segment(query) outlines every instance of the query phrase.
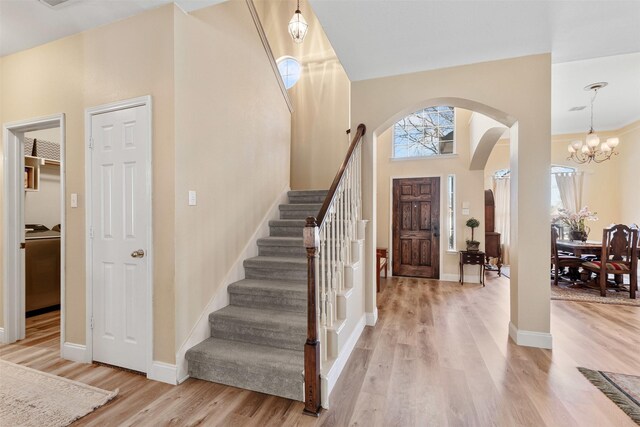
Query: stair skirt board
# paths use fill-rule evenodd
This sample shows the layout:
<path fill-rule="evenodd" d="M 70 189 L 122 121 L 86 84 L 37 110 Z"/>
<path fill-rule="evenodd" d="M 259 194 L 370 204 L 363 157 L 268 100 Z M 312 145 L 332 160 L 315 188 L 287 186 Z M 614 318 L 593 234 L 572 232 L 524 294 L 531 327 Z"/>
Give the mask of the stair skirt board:
<path fill-rule="evenodd" d="M 185 356 L 188 363 L 188 373 L 192 377 L 301 401 L 304 399 L 304 343 L 306 338 L 307 274 L 306 250 L 303 245 L 302 236 L 306 216 L 316 216 L 328 191 L 288 191 L 289 204 L 279 204 L 280 219 L 268 221 L 269 237 L 257 239 L 257 256 L 249 257 L 242 262 L 245 278 L 230 284 L 227 288 L 229 305 L 209 313 L 210 337 L 187 350 Z"/>

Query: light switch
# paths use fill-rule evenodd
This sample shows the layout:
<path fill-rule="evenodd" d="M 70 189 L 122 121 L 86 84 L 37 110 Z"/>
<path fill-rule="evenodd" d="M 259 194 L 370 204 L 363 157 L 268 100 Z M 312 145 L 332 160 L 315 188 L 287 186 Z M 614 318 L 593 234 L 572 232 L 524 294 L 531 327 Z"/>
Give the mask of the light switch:
<path fill-rule="evenodd" d="M 468 215 L 470 214 L 470 210 L 467 208 L 463 208 L 462 211 L 462 215 Z"/>
<path fill-rule="evenodd" d="M 190 190 L 188 193 L 188 205 L 191 206 L 196 206 L 197 202 L 197 200 L 196 191 Z"/>
<path fill-rule="evenodd" d="M 72 208 L 77 208 L 78 206 L 78 194 L 76 193 L 71 193 L 70 202 L 71 209 Z"/>
<path fill-rule="evenodd" d="M 467 202 L 462 202 L 462 208 L 464 209 L 468 209 L 470 208 L 470 204 L 467 200 Z"/>

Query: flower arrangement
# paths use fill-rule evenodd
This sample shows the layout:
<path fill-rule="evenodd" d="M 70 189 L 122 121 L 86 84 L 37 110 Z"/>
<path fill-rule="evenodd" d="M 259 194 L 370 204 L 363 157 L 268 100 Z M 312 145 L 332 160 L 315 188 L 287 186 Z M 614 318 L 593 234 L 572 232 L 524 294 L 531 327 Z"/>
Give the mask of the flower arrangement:
<path fill-rule="evenodd" d="M 587 205 L 578 211 L 580 212 L 574 213 L 562 208 L 558 210 L 558 214 L 553 217 L 553 223 L 561 222 L 568 226 L 571 231 L 588 232 L 585 225 L 585 221 L 598 221 L 597 212 L 590 212 Z"/>

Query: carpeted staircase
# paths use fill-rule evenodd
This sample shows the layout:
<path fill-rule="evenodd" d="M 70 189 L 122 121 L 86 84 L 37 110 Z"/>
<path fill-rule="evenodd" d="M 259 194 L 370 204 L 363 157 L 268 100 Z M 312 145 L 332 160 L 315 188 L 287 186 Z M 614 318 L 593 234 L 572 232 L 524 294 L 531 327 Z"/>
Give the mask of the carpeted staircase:
<path fill-rule="evenodd" d="M 280 205 L 280 220 L 270 221 L 270 236 L 258 240 L 259 256 L 244 260 L 245 278 L 228 286 L 230 305 L 210 314 L 211 337 L 186 352 L 191 377 L 302 401 L 304 396 L 303 370 L 304 366 L 303 349 L 306 337 L 306 321 L 307 269 L 306 252 L 303 246 L 302 231 L 307 216 L 316 216 L 328 191 L 292 191 L 288 192 L 289 204 Z"/>

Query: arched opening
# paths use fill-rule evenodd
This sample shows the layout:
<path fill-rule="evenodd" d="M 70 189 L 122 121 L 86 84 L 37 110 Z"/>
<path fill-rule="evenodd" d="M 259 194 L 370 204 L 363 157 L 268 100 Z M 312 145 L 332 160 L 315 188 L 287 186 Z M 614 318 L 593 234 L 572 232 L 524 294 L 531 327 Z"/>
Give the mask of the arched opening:
<path fill-rule="evenodd" d="M 377 317 L 375 282 L 375 264 L 377 232 L 377 155 L 376 148 L 384 131 L 401 118 L 418 109 L 436 105 L 447 105 L 477 112 L 494 120 L 509 130 L 511 182 L 511 230 L 512 260 L 509 299 L 509 335 L 517 344 L 551 349 L 550 320 L 550 289 L 548 285 L 548 268 L 549 234 L 546 220 L 548 216 L 550 147 L 537 142 L 550 139 L 550 92 L 540 88 L 550 87 L 550 63 L 547 55 L 425 72 L 352 83 L 352 124 L 365 123 L 372 132 L 368 134 L 364 145 L 362 166 L 363 218 L 368 220 L 365 245 L 366 269 L 365 310 L 370 325 Z M 495 143 L 495 134 L 493 140 L 487 139 L 478 146 L 489 152 Z M 478 160 L 478 182 L 482 186 L 483 162 Z M 478 192 L 480 198 L 483 192 L 481 186 Z M 472 163 L 470 154 L 467 170 Z M 459 199 L 456 206 L 462 207 Z"/>
<path fill-rule="evenodd" d="M 482 114 L 486 113 L 512 124 L 516 120 L 508 114 L 472 101 L 456 98 L 437 98 L 401 110 L 374 131 L 373 139 L 376 173 L 376 222 L 370 225 L 376 229 L 376 247 L 388 249 L 391 270 L 396 274 L 458 282 L 459 276 L 459 250 L 465 250 L 465 241 L 473 237 L 465 226 L 467 220 L 474 217 L 479 219 L 481 226 L 475 230 L 475 237 L 485 246 L 484 192 L 482 171 L 493 146 L 508 128 Z M 404 144 L 407 138 L 414 142 L 423 136 L 431 142 L 423 143 L 433 150 L 433 139 L 441 138 L 440 148 L 451 139 L 451 134 L 455 134 L 453 151 L 450 146 L 441 152 L 421 156 L 419 151 L 412 156 L 404 152 L 397 156 L 397 143 Z M 422 186 L 431 184 L 439 197 L 410 195 L 413 202 L 407 203 L 408 198 L 398 193 L 414 183 Z M 455 120 L 447 120 L 443 131 L 423 129 L 443 119 L 437 114 L 444 107 L 455 111 Z M 480 265 L 464 270 L 464 281 L 480 282 Z M 415 222 L 422 224 L 415 230 L 407 230 L 403 224 L 412 222 L 410 217 L 420 216 Z M 488 124 L 473 125 L 471 119 L 476 116 L 486 118 Z M 422 119 L 423 115 L 433 115 L 439 117 Z M 475 108 L 476 114 L 465 108 Z M 405 134 L 413 132 L 413 136 Z"/>

